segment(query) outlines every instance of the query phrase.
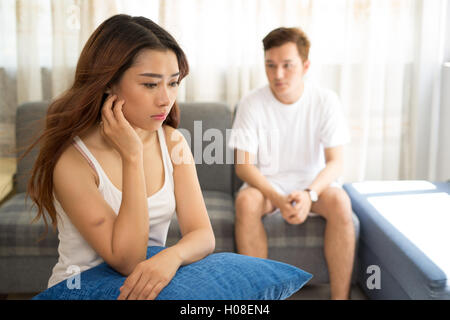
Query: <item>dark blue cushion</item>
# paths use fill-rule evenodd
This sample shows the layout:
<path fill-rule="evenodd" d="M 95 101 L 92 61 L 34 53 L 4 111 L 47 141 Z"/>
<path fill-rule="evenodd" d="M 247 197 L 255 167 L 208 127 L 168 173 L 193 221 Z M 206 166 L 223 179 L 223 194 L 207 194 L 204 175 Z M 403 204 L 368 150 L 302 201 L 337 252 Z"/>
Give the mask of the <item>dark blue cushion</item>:
<path fill-rule="evenodd" d="M 311 279 L 312 275 L 298 268 L 288 264 L 266 259 L 251 257 L 233 253 L 214 253 L 194 263 L 180 267 L 172 280 L 157 296 L 157 300 L 271 300 L 286 299 L 298 290 Z M 33 300 L 116 300 L 120 293 L 119 289 L 123 284 L 126 278 L 111 268 L 105 262 L 80 274 L 80 289 L 73 288 L 74 281 L 70 278 L 55 285 L 34 297 Z M 165 249 L 164 247 L 149 246 L 147 252 L 147 259 Z"/>

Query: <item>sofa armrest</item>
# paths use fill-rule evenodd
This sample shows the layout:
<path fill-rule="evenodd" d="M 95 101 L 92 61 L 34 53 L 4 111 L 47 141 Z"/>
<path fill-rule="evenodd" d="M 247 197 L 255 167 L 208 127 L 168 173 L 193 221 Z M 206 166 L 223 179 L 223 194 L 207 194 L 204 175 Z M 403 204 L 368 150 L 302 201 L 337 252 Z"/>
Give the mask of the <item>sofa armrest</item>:
<path fill-rule="evenodd" d="M 0 158 L 0 205 L 6 197 L 13 191 L 14 187 L 13 178 L 14 180 L 14 175 L 16 171 L 16 158 Z"/>

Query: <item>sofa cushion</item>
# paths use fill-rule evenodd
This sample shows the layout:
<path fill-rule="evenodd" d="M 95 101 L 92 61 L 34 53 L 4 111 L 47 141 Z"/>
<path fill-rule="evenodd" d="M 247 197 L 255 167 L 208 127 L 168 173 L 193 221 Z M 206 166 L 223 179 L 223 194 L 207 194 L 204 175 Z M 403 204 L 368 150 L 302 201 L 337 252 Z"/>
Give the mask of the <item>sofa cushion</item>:
<path fill-rule="evenodd" d="M 213 191 L 203 191 L 203 196 L 213 229 L 216 242 L 215 252 L 235 252 L 234 233 L 234 204 L 231 195 L 223 192 Z M 170 224 L 166 243 L 166 246 L 174 245 L 181 237 L 181 233 L 176 216 L 175 214 Z"/>
<path fill-rule="evenodd" d="M 156 300 L 242 300 L 246 299 L 257 300 L 265 300 L 286 299 L 301 288 L 313 276 L 291 265 L 274 261 L 230 253 L 214 253 L 196 262 L 180 267 L 171 281 L 157 296 Z M 35 300 L 47 299 L 76 300 L 92 299 L 101 300 L 116 300 L 120 293 L 119 289 L 123 284 L 126 278 L 104 263 L 94 267 L 57 284 L 34 297 Z M 166 248 L 152 246 L 147 248 L 147 259 Z M 78 275 L 78 285 L 76 279 Z"/>
<path fill-rule="evenodd" d="M 326 221 L 320 216 L 311 216 L 301 225 L 290 225 L 282 218 L 281 214 L 274 214 L 263 218 L 263 222 L 268 238 L 269 254 L 268 258 L 294 265 L 314 274 L 310 282 L 311 284 L 322 283 L 327 283 L 329 280 L 323 249 L 323 237 L 325 230 Z M 203 195 L 210 218 L 216 239 L 216 247 L 215 252 L 236 252 L 234 236 L 234 223 L 235 217 L 234 208 L 234 204 L 231 196 L 225 193 L 213 191 L 204 191 Z M 167 239 L 166 246 L 170 246 L 176 243 L 181 237 L 181 233 L 175 215 L 170 225 Z M 356 215 L 352 214 L 353 222 L 355 227 L 356 245 L 358 244 L 359 232 L 359 221 Z M 352 282 L 356 282 L 356 273 L 354 273 Z"/>
<path fill-rule="evenodd" d="M 329 282 L 329 277 L 324 254 L 324 237 L 326 224 L 326 220 L 319 216 L 309 216 L 303 224 L 299 225 L 292 225 L 286 222 L 279 213 L 263 217 L 263 222 L 268 238 L 269 254 L 267 258 L 295 265 L 304 270 L 313 273 L 315 277 L 311 280 L 310 284 L 323 283 Z M 357 216 L 353 213 L 352 215 L 355 232 L 355 245 L 358 246 L 359 232 L 360 225 Z M 356 282 L 356 273 L 353 274 L 352 282 Z M 356 269 L 357 261 L 355 258 L 354 269 Z"/>
<path fill-rule="evenodd" d="M 27 256 L 57 256 L 57 248 L 59 241 L 57 235 L 49 224 L 47 236 L 42 241 L 38 241 L 45 231 L 45 225 L 43 219 L 31 223 L 36 214 L 36 208 L 32 207 L 33 201 L 29 198 L 25 200 L 25 193 L 17 193 L 0 207 L 0 257 Z"/>
<path fill-rule="evenodd" d="M 38 243 L 38 239 L 44 234 L 45 226 L 43 218 L 31 224 L 31 222 L 36 214 L 36 208 L 31 205 L 33 202 L 29 197 L 25 203 L 25 193 L 18 193 L 0 207 L 0 256 L 27 256 L 58 255 L 57 250 L 59 241 L 57 236 L 50 225 L 46 238 Z M 235 247 L 234 242 L 234 207 L 231 195 L 222 192 L 214 191 L 204 191 L 203 195 L 213 228 L 216 239 L 216 252 L 233 252 Z M 181 234 L 175 214 L 170 225 L 167 239 L 166 246 L 170 246 L 174 244 L 181 238 Z"/>

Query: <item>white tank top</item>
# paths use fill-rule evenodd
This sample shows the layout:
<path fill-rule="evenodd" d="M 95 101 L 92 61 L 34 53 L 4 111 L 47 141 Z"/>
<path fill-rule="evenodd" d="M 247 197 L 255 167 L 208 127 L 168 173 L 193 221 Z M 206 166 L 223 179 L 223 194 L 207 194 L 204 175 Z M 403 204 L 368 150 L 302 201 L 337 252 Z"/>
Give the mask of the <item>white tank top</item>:
<path fill-rule="evenodd" d="M 57 264 L 53 268 L 51 277 L 48 282 L 48 288 L 74 275 L 74 271 L 84 271 L 102 263 L 103 259 L 97 253 L 85 240 L 70 220 L 62 208 L 55 196 L 54 199 L 54 204 L 57 215 L 57 223 L 59 243 L 58 249 L 59 257 Z M 164 167 L 164 183 L 162 188 L 154 194 L 148 198 L 148 202 L 150 230 L 149 234 L 148 245 L 159 246 L 164 246 L 165 244 L 170 222 L 176 207 L 174 191 L 173 170 L 172 164 L 166 144 L 165 137 L 162 127 L 157 130 Z M 117 215 L 121 204 L 122 194 L 111 182 L 96 159 L 89 150 L 80 138 L 77 135 L 74 139 L 73 145 L 80 151 L 97 173 L 99 180 L 98 190 Z"/>

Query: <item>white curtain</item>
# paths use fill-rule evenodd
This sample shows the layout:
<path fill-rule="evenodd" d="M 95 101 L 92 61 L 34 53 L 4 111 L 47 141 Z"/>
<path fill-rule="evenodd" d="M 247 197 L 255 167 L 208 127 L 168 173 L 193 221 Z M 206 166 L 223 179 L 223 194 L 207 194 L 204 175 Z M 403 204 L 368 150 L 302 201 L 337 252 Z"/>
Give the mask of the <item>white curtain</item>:
<path fill-rule="evenodd" d="M 70 86 L 73 81 L 75 67 L 82 48 L 90 35 L 99 24 L 107 18 L 117 13 L 123 13 L 135 15 L 144 15 L 156 21 L 159 14 L 159 1 L 155 0 L 150 1 L 114 0 L 107 1 L 101 0 L 0 0 L 0 157 L 15 157 L 15 114 L 17 106 L 22 103 L 30 101 L 51 100 L 60 94 Z"/>
<path fill-rule="evenodd" d="M 0 27 L 2 39 L 0 43 L 0 153 L 8 157 L 7 151 L 14 143 L 14 116 L 16 106 L 24 101 L 52 99 L 66 89 L 71 83 L 78 56 L 89 35 L 106 18 L 117 13 L 147 16 L 164 27 L 175 37 L 186 52 L 192 70 L 180 88 L 179 101 L 220 101 L 228 104 L 232 110 L 244 94 L 266 83 L 263 59 L 262 39 L 271 30 L 280 26 L 298 26 L 305 30 L 312 42 L 310 57 L 312 64 L 307 80 L 333 90 L 341 97 L 350 126 L 352 139 L 346 150 L 345 181 L 400 179 L 414 179 L 415 150 L 410 149 L 415 126 L 412 115 L 416 113 L 414 101 L 414 71 L 420 61 L 416 54 L 420 38 L 415 31 L 422 20 L 421 9 L 428 1 L 420 0 L 169 0 L 121 0 L 111 1 L 77 0 L 0 0 Z"/>
<path fill-rule="evenodd" d="M 178 39 L 187 52 L 192 68 L 191 76 L 183 93 L 186 100 L 226 101 L 232 108 L 244 94 L 266 82 L 263 60 L 262 39 L 270 31 L 279 26 L 299 26 L 306 31 L 312 41 L 311 56 L 312 65 L 308 80 L 336 91 L 342 99 L 352 132 L 352 141 L 346 150 L 345 181 L 354 181 L 368 179 L 393 179 L 406 178 L 410 159 L 407 140 L 410 124 L 406 119 L 410 106 L 411 68 L 414 56 L 414 25 L 416 21 L 414 0 L 376 0 L 372 1 L 324 0 L 297 1 L 293 0 L 274 1 L 268 0 L 188 1 L 166 0 L 164 4 L 162 22 Z"/>

